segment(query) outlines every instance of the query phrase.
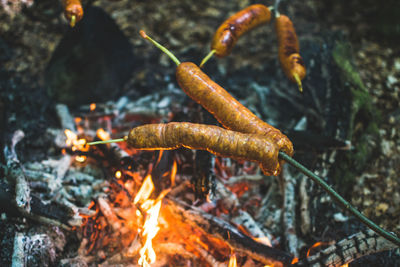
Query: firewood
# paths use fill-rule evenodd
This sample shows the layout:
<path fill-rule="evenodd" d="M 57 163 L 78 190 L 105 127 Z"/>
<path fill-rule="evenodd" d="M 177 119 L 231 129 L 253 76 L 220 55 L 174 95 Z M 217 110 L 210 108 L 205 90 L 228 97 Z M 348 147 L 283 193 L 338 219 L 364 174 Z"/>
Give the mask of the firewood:
<path fill-rule="evenodd" d="M 361 257 L 371 254 L 397 248 L 395 244 L 388 240 L 378 235 L 372 230 L 368 229 L 368 230 L 361 231 L 342 240 L 333 245 L 332 245 L 318 253 L 302 260 L 292 266 L 298 267 L 303 266 L 322 267 L 326 266 L 333 267 L 338 267 L 351 262 Z"/>

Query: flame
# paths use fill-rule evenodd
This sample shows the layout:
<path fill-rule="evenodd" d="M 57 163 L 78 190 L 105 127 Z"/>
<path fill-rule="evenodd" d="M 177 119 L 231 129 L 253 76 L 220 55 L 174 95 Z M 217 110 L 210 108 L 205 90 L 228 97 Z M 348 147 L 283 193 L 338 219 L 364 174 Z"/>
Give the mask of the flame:
<path fill-rule="evenodd" d="M 151 175 L 147 175 L 143 182 L 141 187 L 136 195 L 134 200 L 134 204 L 136 204 L 140 202 L 143 202 L 149 198 L 154 189 L 154 185 L 151 178 Z"/>
<path fill-rule="evenodd" d="M 95 103 L 91 103 L 90 106 L 90 111 L 94 111 L 96 108 L 96 104 Z"/>
<path fill-rule="evenodd" d="M 76 157 L 75 155 L 75 160 L 78 162 L 82 163 L 86 161 L 87 157 L 85 156 L 81 156 L 77 155 Z"/>
<path fill-rule="evenodd" d="M 294 264 L 298 262 L 300 260 L 296 257 L 294 257 L 291 263 L 292 264 Z"/>
<path fill-rule="evenodd" d="M 118 179 L 120 179 L 122 176 L 121 170 L 120 172 L 119 170 L 115 172 L 115 177 Z"/>
<path fill-rule="evenodd" d="M 138 261 L 138 265 L 146 266 L 149 264 L 154 263 L 156 259 L 156 255 L 154 250 L 152 246 L 152 240 L 156 235 L 160 228 L 158 226 L 158 220 L 159 212 L 161 207 L 162 199 L 160 199 L 154 202 L 154 200 L 148 200 L 142 204 L 146 204 L 151 207 L 146 211 L 146 218 L 145 222 L 143 226 L 143 232 L 140 234 L 145 241 L 143 246 L 139 252 L 141 256 Z"/>
<path fill-rule="evenodd" d="M 104 128 L 100 128 L 96 131 L 96 135 L 103 141 L 105 141 L 111 139 L 110 134 L 103 129 Z"/>
<path fill-rule="evenodd" d="M 177 164 L 175 160 L 174 159 L 173 165 L 171 171 L 171 186 L 172 188 L 175 184 L 175 179 L 177 171 Z"/>
<path fill-rule="evenodd" d="M 258 238 L 252 238 L 257 242 L 263 244 L 267 246 L 272 247 L 272 244 L 269 238 L 267 237 L 260 237 Z"/>
<path fill-rule="evenodd" d="M 88 147 L 86 139 L 78 139 L 78 137 L 75 133 L 68 129 L 64 129 L 66 130 L 64 132 L 67 138 L 66 141 L 66 145 L 71 148 L 72 151 L 78 151 L 87 152 L 89 149 L 89 145 Z M 87 157 L 86 156 L 78 155 L 79 156 L 75 156 L 75 160 L 82 163 L 83 162 L 85 161 Z"/>
<path fill-rule="evenodd" d="M 149 198 L 154 190 L 154 185 L 151 178 L 151 175 L 148 175 L 144 180 L 139 190 L 134 199 L 134 204 L 140 204 L 140 208 L 136 212 L 138 216 L 143 216 L 145 219 L 142 229 L 139 232 L 142 239 L 142 247 L 139 252 L 140 256 L 138 264 L 142 266 L 149 266 L 149 264 L 154 263 L 156 259 L 156 255 L 154 250 L 152 246 L 152 240 L 156 235 L 160 228 L 158 226 L 158 219 L 163 197 L 170 191 L 166 190 L 160 193 L 159 197 L 155 200 Z"/>
<path fill-rule="evenodd" d="M 317 247 L 329 244 L 330 243 L 324 242 L 317 242 L 311 246 L 308 250 L 307 253 L 307 257 L 309 257 L 312 249 Z"/>
<path fill-rule="evenodd" d="M 340 267 L 348 267 L 348 264 L 345 264 Z"/>
<path fill-rule="evenodd" d="M 237 267 L 237 262 L 235 253 L 232 253 L 229 260 L 228 267 Z"/>

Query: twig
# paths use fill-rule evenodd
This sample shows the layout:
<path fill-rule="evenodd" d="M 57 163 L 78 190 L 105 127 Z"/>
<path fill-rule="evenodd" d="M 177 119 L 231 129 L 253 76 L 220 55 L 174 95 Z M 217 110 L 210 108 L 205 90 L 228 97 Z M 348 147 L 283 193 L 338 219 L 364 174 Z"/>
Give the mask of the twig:
<path fill-rule="evenodd" d="M 279 158 L 286 161 L 288 163 L 310 178 L 320 186 L 336 201 L 340 204 L 347 210 L 356 217 L 363 223 L 375 232 L 385 238 L 389 240 L 398 246 L 400 246 L 400 239 L 393 234 L 386 231 L 382 228 L 377 225 L 361 213 L 347 201 L 335 191 L 324 181 L 318 176 L 301 164 L 289 156 L 285 153 L 280 151 L 279 154 Z"/>

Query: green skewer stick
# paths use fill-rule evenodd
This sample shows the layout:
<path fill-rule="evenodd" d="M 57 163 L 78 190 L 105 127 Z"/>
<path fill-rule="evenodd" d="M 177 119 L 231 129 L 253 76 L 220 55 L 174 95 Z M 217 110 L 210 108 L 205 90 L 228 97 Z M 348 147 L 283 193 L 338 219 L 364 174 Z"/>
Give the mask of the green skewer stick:
<path fill-rule="evenodd" d="M 97 141 L 86 143 L 89 145 L 97 145 L 102 144 L 113 143 L 122 142 L 127 140 L 127 138 L 123 137 L 125 138 L 115 139 L 108 140 L 102 141 Z"/>
<path fill-rule="evenodd" d="M 336 201 L 340 204 L 347 210 L 356 217 L 363 223 L 375 232 L 400 247 L 400 239 L 393 234 L 386 231 L 382 228 L 373 222 L 361 213 L 347 201 L 335 191 L 322 179 L 304 166 L 289 156 L 285 153 L 280 151 L 278 155 L 279 158 L 285 161 L 310 178 L 320 186 Z"/>

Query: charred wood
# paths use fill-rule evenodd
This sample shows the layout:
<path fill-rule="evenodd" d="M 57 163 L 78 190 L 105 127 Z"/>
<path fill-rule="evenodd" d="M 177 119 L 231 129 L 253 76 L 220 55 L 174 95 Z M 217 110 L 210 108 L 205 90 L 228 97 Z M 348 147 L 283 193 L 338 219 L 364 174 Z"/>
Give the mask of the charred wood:
<path fill-rule="evenodd" d="M 380 236 L 371 230 L 369 229 L 364 231 L 359 232 L 344 239 L 316 254 L 304 259 L 293 265 L 297 267 L 304 266 L 322 267 L 326 266 L 333 267 L 337 267 L 351 262 L 361 257 L 371 254 L 397 248 L 395 244 Z"/>

